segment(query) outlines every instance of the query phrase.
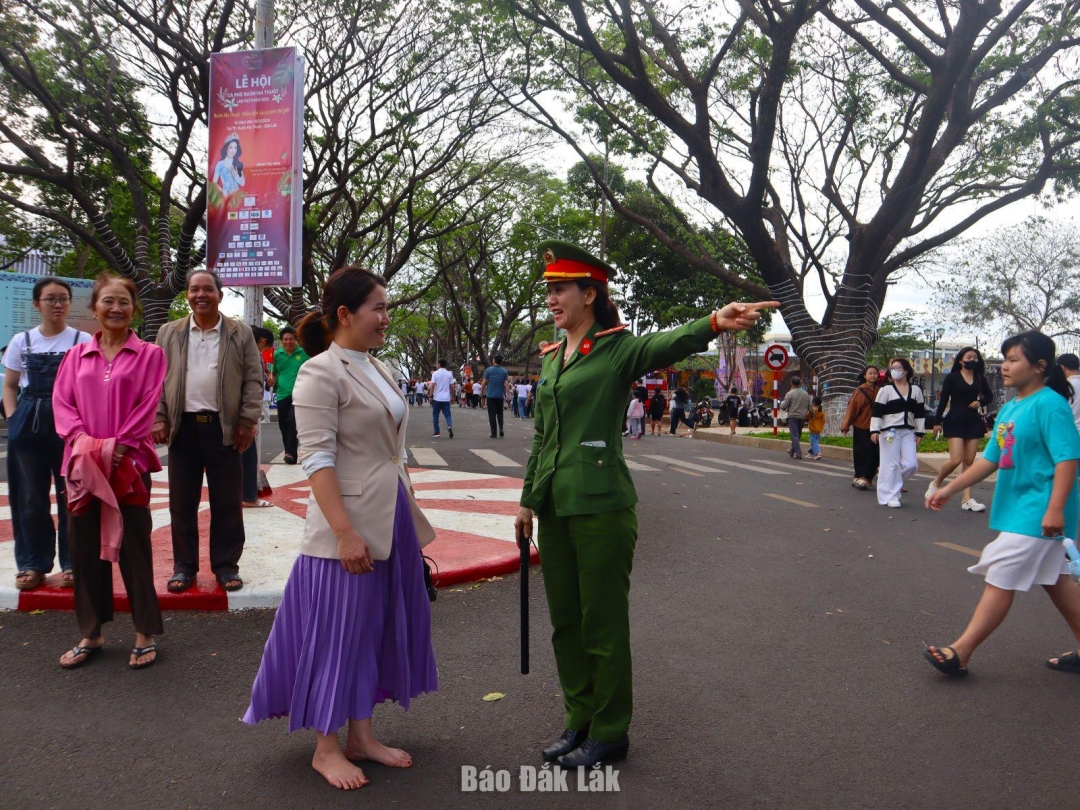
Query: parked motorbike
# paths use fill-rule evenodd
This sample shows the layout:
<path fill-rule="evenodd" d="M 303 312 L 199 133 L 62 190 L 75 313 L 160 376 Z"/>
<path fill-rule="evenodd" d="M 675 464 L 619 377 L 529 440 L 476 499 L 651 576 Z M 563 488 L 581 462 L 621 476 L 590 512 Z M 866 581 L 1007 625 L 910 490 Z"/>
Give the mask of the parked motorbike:
<path fill-rule="evenodd" d="M 713 419 L 713 412 L 707 399 L 702 399 L 696 404 L 694 412 L 695 416 L 695 423 L 696 427 L 710 427 Z"/>

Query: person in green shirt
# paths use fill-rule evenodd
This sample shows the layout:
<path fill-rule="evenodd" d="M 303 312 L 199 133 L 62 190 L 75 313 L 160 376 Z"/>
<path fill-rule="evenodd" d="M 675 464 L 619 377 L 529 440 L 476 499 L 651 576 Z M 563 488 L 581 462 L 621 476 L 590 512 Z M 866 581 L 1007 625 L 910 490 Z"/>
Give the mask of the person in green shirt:
<path fill-rule="evenodd" d="M 284 448 L 284 460 L 286 464 L 296 464 L 298 456 L 298 439 L 292 399 L 293 389 L 299 369 L 309 358 L 308 354 L 299 346 L 295 328 L 286 325 L 279 333 L 281 347 L 274 352 L 273 361 L 270 374 L 270 383 L 276 393 L 279 428 L 282 436 Z"/>
<path fill-rule="evenodd" d="M 553 632 L 552 640 L 566 711 L 566 730 L 542 755 L 564 767 L 585 767 L 624 759 L 629 749 L 628 730 L 633 710 L 628 597 L 634 547 L 637 539 L 636 494 L 622 451 L 622 424 L 628 386 L 650 370 L 665 367 L 707 347 L 721 331 L 749 329 L 760 317 L 760 310 L 779 306 L 777 302 L 731 303 L 701 319 L 672 330 L 637 337 L 627 331 L 607 291 L 616 270 L 574 245 L 548 239 L 537 247 L 546 266 L 547 304 L 565 339 L 541 348 L 541 372 L 534 390 L 535 412 L 534 439 L 515 525 L 519 536 L 532 537 L 534 514 L 538 521 L 538 545 Z"/>

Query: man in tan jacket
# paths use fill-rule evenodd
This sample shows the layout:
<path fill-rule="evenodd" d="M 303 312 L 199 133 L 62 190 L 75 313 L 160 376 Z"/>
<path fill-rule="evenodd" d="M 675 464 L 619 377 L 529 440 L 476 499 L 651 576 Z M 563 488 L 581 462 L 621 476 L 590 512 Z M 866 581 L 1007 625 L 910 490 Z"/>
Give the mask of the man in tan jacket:
<path fill-rule="evenodd" d="M 242 509 L 242 453 L 252 444 L 260 418 L 263 386 L 262 362 L 250 326 L 221 316 L 218 308 L 224 295 L 220 279 L 211 271 L 198 271 L 189 276 L 186 295 L 193 314 L 162 326 L 156 341 L 165 351 L 169 365 L 153 435 L 156 443 L 168 445 L 169 491 L 174 572 L 167 586 L 170 592 L 182 592 L 192 585 L 199 568 L 198 515 L 204 472 L 209 492 L 210 510 L 209 548 L 212 573 L 226 590 L 238 590 L 243 584 L 237 568 L 245 543 Z"/>

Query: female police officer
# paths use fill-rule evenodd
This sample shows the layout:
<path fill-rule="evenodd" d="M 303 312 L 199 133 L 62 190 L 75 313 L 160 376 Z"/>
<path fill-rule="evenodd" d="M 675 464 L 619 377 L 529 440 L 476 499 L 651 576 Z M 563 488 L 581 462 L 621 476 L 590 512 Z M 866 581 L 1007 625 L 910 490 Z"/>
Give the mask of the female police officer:
<path fill-rule="evenodd" d="M 704 318 L 670 331 L 635 337 L 619 324 L 619 313 L 608 296 L 608 282 L 617 271 L 575 246 L 555 239 L 539 244 L 548 286 L 547 302 L 557 326 L 567 332 L 562 342 L 544 347 L 540 376 L 535 389 L 535 433 L 516 524 L 519 533 L 531 537 L 534 511 L 540 521 L 538 542 L 553 633 L 552 639 L 567 716 L 565 732 L 542 755 L 566 768 L 625 759 L 629 746 L 627 732 L 633 710 L 628 597 L 633 554 L 637 536 L 636 493 L 621 451 L 621 428 L 628 386 L 646 372 L 669 365 L 694 352 L 705 350 L 719 332 L 749 328 L 760 316 L 760 309 L 777 307 L 778 303 L 730 304 Z"/>

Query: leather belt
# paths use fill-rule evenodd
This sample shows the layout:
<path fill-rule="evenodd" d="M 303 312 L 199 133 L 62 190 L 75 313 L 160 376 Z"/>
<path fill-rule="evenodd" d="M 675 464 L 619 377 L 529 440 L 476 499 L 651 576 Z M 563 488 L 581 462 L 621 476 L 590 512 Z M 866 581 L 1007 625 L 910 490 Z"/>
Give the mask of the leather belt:
<path fill-rule="evenodd" d="M 183 417 L 193 419 L 196 423 L 205 424 L 211 424 L 219 422 L 219 414 L 216 412 L 205 411 L 203 412 L 184 412 Z"/>

